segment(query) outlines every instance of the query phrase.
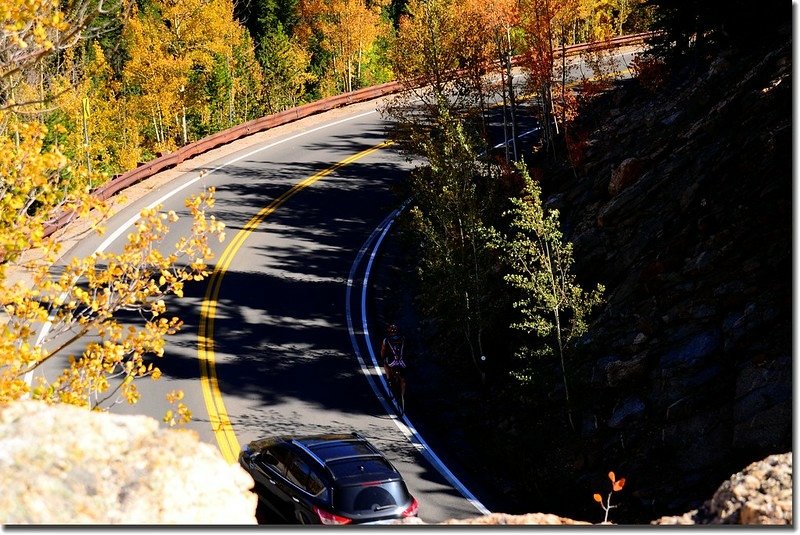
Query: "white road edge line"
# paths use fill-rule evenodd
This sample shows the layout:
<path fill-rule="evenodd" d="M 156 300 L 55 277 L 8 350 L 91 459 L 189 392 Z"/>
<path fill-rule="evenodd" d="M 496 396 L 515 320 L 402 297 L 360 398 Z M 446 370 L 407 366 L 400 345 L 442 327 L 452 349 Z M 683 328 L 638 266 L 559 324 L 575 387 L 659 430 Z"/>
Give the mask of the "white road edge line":
<path fill-rule="evenodd" d="M 533 129 L 522 133 L 517 136 L 517 138 L 520 138 L 525 137 L 542 129 L 540 128 L 542 127 L 537 127 Z M 495 149 L 499 148 L 507 144 L 507 142 L 502 142 L 492 147 Z"/>
<path fill-rule="evenodd" d="M 380 403 L 398 428 L 409 441 L 455 489 L 481 513 L 487 515 L 491 513 L 458 479 L 445 465 L 416 430 L 405 413 L 400 419 L 377 386 L 376 376 L 387 392 L 387 386 L 371 342 L 366 314 L 366 297 L 372 265 L 383 240 L 399 214 L 403 211 L 411 200 L 407 200 L 401 207 L 390 213 L 370 235 L 360 249 L 351 268 L 346 291 L 346 317 L 352 345 L 362 371 Z M 353 324 L 351 305 L 355 274 L 369 248 L 372 248 L 363 279 L 361 294 L 361 318 L 363 334 L 372 365 L 367 365 L 360 351 Z"/>

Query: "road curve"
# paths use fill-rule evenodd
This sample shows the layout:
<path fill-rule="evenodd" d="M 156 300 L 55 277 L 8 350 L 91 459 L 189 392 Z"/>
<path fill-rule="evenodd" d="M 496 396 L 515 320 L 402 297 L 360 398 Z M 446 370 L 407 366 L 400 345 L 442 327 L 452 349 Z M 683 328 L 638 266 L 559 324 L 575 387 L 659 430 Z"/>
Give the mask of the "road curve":
<path fill-rule="evenodd" d="M 355 430 L 368 437 L 395 462 L 420 502 L 420 517 L 429 522 L 480 514 L 471 501 L 465 500 L 397 429 L 392 414 L 379 403 L 353 357 L 344 299 L 355 251 L 397 202 L 389 187 L 403 176 L 404 161 L 383 142 L 384 123 L 377 113 L 364 112 L 292 139 L 292 151 L 261 152 L 258 158 L 240 160 L 235 171 L 228 167 L 220 171 L 247 179 L 244 188 L 240 180 L 231 180 L 218 188 L 218 217 L 225 221 L 241 221 L 219 261 L 203 297 L 198 335 L 205 403 L 223 455 L 235 456 L 240 443 L 271 433 L 307 433 Z"/>
<path fill-rule="evenodd" d="M 165 411 L 163 396 L 169 391 L 181 388 L 196 419 L 189 425 L 206 441 L 219 445 L 222 454 L 232 461 L 241 445 L 265 434 L 358 431 L 375 443 L 397 465 L 420 504 L 420 518 L 427 522 L 474 516 L 487 512 L 466 488 L 453 488 L 459 481 L 442 466 L 408 422 L 399 427 L 394 414 L 377 396 L 354 351 L 346 304 L 350 275 L 362 246 L 399 203 L 391 189 L 410 167 L 403 157 L 385 143 L 384 123 L 373 102 L 333 111 L 232 144 L 227 150 L 185 163 L 169 179 L 125 207 L 109 222 L 106 240 L 87 238 L 75 245 L 64 258 L 88 254 L 101 247 L 117 251 L 141 207 L 159 204 L 182 213 L 182 199 L 208 185 L 217 188 L 214 215 L 226 224 L 227 242 L 216 245 L 215 273 L 209 280 L 188 286 L 184 300 L 171 300 L 168 310 L 185 320 L 185 328 L 169 341 L 166 358 L 158 362 L 164 377 L 158 382 L 141 381 L 142 399 L 136 406 L 116 405 L 113 412 L 144 414 L 159 418 Z M 173 239 L 187 230 L 188 218 L 180 219 Z"/>

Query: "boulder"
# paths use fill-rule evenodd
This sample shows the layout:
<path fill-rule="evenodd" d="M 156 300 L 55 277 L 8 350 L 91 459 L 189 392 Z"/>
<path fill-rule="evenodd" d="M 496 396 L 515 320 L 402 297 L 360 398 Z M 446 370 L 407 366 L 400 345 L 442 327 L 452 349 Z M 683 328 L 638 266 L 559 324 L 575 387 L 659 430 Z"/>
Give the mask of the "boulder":
<path fill-rule="evenodd" d="M 698 509 L 680 516 L 663 517 L 651 523 L 659 525 L 680 524 L 696 524 L 717 525 L 721 524 L 754 525 L 792 525 L 792 488 L 793 484 L 792 465 L 792 452 L 774 455 L 748 465 L 742 472 L 734 474 L 720 486 L 711 499 Z"/>
<path fill-rule="evenodd" d="M 254 481 L 241 467 L 227 463 L 215 447 L 200 441 L 195 431 L 162 428 L 156 420 L 145 416 L 116 415 L 92 411 L 68 405 L 49 405 L 32 401 L 22 401 L 0 406 L 0 518 L 1 524 L 255 524 L 256 496 L 250 492 Z"/>

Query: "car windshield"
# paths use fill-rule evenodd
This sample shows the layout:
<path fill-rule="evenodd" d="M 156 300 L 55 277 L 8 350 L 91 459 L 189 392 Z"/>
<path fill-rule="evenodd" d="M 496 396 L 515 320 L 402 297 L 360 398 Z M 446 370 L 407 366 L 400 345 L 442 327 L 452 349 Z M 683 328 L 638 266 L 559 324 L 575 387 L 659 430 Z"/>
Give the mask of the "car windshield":
<path fill-rule="evenodd" d="M 352 514 L 360 515 L 387 511 L 409 502 L 410 496 L 406 487 L 402 481 L 392 481 L 379 484 L 364 484 L 340 487 L 332 494 L 334 507 L 338 510 Z"/>

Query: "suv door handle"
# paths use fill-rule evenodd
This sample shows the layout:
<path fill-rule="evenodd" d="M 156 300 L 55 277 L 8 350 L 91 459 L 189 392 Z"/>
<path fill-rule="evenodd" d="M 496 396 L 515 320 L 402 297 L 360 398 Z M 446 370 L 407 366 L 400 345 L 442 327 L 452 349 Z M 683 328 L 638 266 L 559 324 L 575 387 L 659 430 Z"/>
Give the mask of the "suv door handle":
<path fill-rule="evenodd" d="M 300 501 L 297 497 L 293 496 L 292 495 L 292 500 L 297 503 L 301 502 Z"/>
<path fill-rule="evenodd" d="M 274 480 L 272 479 L 268 479 L 269 483 L 274 485 L 276 484 Z"/>

